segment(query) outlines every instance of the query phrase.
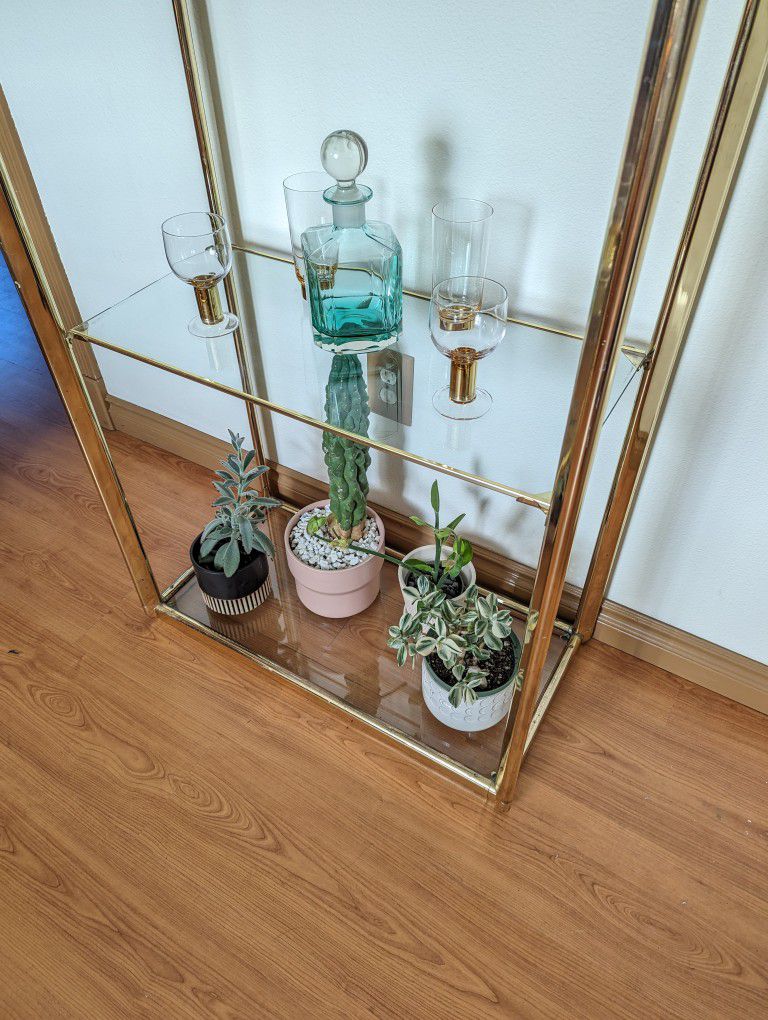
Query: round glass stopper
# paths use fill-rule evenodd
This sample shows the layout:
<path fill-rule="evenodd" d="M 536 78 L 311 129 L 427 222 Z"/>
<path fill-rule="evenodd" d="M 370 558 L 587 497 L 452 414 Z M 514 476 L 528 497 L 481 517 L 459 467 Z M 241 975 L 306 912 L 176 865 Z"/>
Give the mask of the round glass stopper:
<path fill-rule="evenodd" d="M 323 142 L 321 148 L 321 161 L 325 170 L 342 185 L 351 184 L 360 173 L 365 169 L 368 159 L 368 153 L 366 144 L 363 138 L 355 132 L 350 130 L 338 130 L 328 135 Z"/>

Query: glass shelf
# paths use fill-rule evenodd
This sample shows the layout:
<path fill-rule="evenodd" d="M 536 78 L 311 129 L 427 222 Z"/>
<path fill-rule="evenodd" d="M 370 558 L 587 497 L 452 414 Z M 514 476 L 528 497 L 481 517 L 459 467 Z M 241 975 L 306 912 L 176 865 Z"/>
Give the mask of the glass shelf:
<path fill-rule="evenodd" d="M 394 566 L 383 564 L 381 593 L 369 609 L 347 620 L 331 620 L 314 615 L 299 602 L 285 557 L 282 534 L 289 515 L 281 510 L 270 514 L 267 525 L 277 552 L 269 567 L 273 594 L 256 610 L 241 617 L 225 617 L 206 608 L 194 576 L 185 577 L 160 610 L 197 626 L 327 701 L 341 702 L 364 722 L 385 731 L 418 751 L 424 747 L 454 764 L 465 777 L 490 781 L 499 764 L 505 723 L 470 735 L 446 727 L 430 714 L 421 695 L 421 668 L 400 667 L 386 642 L 388 626 L 395 623 L 404 609 Z M 540 687 L 540 695 L 549 681 L 567 644 L 566 636 L 557 630 L 550 645 Z M 512 626 L 522 642 L 526 623 L 516 618 Z"/>
<path fill-rule="evenodd" d="M 428 326 L 428 301 L 417 295 L 405 295 L 402 338 L 389 355 L 359 355 L 372 409 L 368 436 L 371 446 L 477 483 L 547 510 L 582 343 L 576 336 L 544 327 L 511 321 L 503 344 L 478 366 L 478 382 L 493 394 L 494 406 L 486 417 L 472 422 L 451 422 L 432 409 L 432 393 L 447 382 L 449 363 L 431 344 Z M 292 263 L 271 255 L 235 249 L 233 275 L 239 299 L 244 350 L 253 384 L 249 393 L 262 407 L 323 428 L 326 388 L 332 356 L 313 345 L 308 305 L 303 301 Z M 88 319 L 71 333 L 100 346 L 105 369 L 110 359 L 127 356 L 226 392 L 243 392 L 234 337 L 201 340 L 188 333 L 187 322 L 197 313 L 193 289 L 169 273 L 112 307 Z M 631 400 L 622 396 L 640 361 L 628 345 L 615 373 L 608 409 L 618 402 L 627 418 Z M 383 383 L 382 369 L 396 375 L 395 387 Z M 379 410 L 401 417 L 398 422 Z"/>

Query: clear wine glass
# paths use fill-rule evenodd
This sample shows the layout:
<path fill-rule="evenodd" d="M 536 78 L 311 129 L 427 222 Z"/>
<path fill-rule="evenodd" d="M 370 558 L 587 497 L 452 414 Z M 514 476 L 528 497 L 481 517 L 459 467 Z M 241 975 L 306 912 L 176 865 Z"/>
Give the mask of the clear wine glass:
<path fill-rule="evenodd" d="M 449 385 L 437 390 L 433 397 L 433 406 L 444 417 L 461 420 L 480 418 L 489 411 L 493 402 L 492 394 L 476 385 L 478 362 L 490 354 L 504 338 L 507 326 L 508 297 L 505 288 L 495 281 L 482 277 L 465 277 L 445 279 L 435 287 L 430 301 L 430 330 L 433 343 L 451 361 Z"/>
<path fill-rule="evenodd" d="M 194 287 L 200 318 L 193 318 L 187 326 L 191 334 L 206 339 L 219 337 L 235 331 L 239 324 L 238 319 L 232 312 L 222 310 L 218 284 L 232 268 L 232 247 L 226 222 L 219 214 L 208 212 L 187 212 L 169 218 L 162 225 L 163 240 L 168 264 L 178 278 Z"/>

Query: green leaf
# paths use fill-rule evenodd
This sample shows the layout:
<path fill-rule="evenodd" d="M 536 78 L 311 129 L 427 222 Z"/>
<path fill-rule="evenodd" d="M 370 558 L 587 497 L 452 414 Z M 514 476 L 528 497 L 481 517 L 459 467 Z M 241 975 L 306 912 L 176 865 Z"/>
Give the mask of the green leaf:
<path fill-rule="evenodd" d="M 508 626 L 507 626 L 497 618 L 491 622 L 491 631 L 496 638 L 503 639 L 509 636 L 510 630 Z"/>
<path fill-rule="evenodd" d="M 466 650 L 466 641 L 459 635 L 452 635 L 444 640 L 442 643 L 441 649 L 454 656 L 459 656 Z"/>
<path fill-rule="evenodd" d="M 243 547 L 246 553 L 250 553 L 254 546 L 254 530 L 250 520 L 245 518 L 239 520 L 239 530 L 242 541 Z"/>
<path fill-rule="evenodd" d="M 204 529 L 201 536 L 201 540 L 204 541 L 212 531 L 220 526 L 221 522 L 218 518 L 214 518 Z"/>
<path fill-rule="evenodd" d="M 432 571 L 434 564 L 429 564 L 417 558 L 410 558 L 401 562 L 403 567 L 421 573 L 428 573 Z"/>
<path fill-rule="evenodd" d="M 238 568 L 240 561 L 240 547 L 237 539 L 233 537 L 224 546 L 219 546 L 213 559 L 213 565 L 224 571 L 227 577 L 231 577 Z"/>
<path fill-rule="evenodd" d="M 275 552 L 274 546 L 270 538 L 258 529 L 253 529 L 253 546 L 270 556 L 274 558 Z"/>
<path fill-rule="evenodd" d="M 240 562 L 240 548 L 237 539 L 233 536 L 223 548 L 224 552 L 221 562 L 221 566 L 226 576 L 230 577 L 235 573 L 239 566 Z"/>
<path fill-rule="evenodd" d="M 435 642 L 423 636 L 417 639 L 414 645 L 416 653 L 424 657 L 427 657 L 435 651 Z"/>
<path fill-rule="evenodd" d="M 457 526 L 458 526 L 467 514 L 463 513 L 458 516 L 446 526 L 446 530 L 450 531 L 454 531 Z"/>
<path fill-rule="evenodd" d="M 438 482 L 435 480 L 431 488 L 431 495 L 430 495 L 432 507 L 436 515 L 439 514 L 440 503 Z"/>
<path fill-rule="evenodd" d="M 459 708 L 463 699 L 465 688 L 463 684 L 457 682 L 451 689 L 449 693 L 449 700 L 452 706 L 457 709 Z"/>
<path fill-rule="evenodd" d="M 243 475 L 242 480 L 243 485 L 249 484 L 259 477 L 264 474 L 267 469 L 266 467 L 258 467 L 248 471 Z"/>
<path fill-rule="evenodd" d="M 243 463 L 243 468 L 247 469 L 250 464 L 253 460 L 255 456 L 255 450 L 251 450 L 246 453 Z"/>
<path fill-rule="evenodd" d="M 413 522 L 418 526 L 423 527 L 428 527 L 427 523 L 423 519 L 417 515 L 411 515 L 409 519 Z"/>
<path fill-rule="evenodd" d="M 213 501 L 212 506 L 215 507 L 228 506 L 232 505 L 233 501 L 233 497 L 229 496 L 222 496 Z"/>
<path fill-rule="evenodd" d="M 326 523 L 328 519 L 324 516 L 314 516 L 307 524 L 306 529 L 308 536 L 314 536 Z"/>
<path fill-rule="evenodd" d="M 497 638 L 492 632 L 487 632 L 484 637 L 484 641 L 487 647 L 495 651 L 500 651 L 502 648 L 502 641 Z"/>
<path fill-rule="evenodd" d="M 200 551 L 200 557 L 206 557 L 209 555 L 222 539 L 223 538 L 217 535 L 210 538 L 201 544 Z"/>

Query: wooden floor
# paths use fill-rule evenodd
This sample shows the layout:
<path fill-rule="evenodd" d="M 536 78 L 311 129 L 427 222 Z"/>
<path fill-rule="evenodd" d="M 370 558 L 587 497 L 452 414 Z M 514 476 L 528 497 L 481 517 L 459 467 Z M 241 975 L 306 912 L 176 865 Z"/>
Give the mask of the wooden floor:
<path fill-rule="evenodd" d="M 768 719 L 597 643 L 586 648 L 565 680 L 524 768 L 517 801 L 508 815 L 496 815 L 475 796 L 235 657 L 140 611 L 97 498 L 44 368 L 30 349 L 4 343 L 0 367 L 0 1016 L 4 1018 L 227 1018 L 424 1017 L 715 1018 L 768 1016 Z M 123 440 L 121 457 L 139 482 L 141 457 L 162 455 Z M 174 554 L 179 537 L 170 531 L 156 538 Z"/>

